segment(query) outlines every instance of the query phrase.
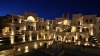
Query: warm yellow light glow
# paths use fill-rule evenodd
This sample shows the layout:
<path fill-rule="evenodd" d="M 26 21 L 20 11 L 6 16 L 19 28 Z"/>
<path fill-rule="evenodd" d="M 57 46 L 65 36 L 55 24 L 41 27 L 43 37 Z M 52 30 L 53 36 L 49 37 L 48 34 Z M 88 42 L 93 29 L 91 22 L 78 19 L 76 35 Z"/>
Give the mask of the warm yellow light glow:
<path fill-rule="evenodd" d="M 19 18 L 19 22 L 20 24 L 22 20 L 20 19 L 22 18 Z"/>
<path fill-rule="evenodd" d="M 49 26 L 46 26 L 46 29 L 49 30 Z"/>
<path fill-rule="evenodd" d="M 62 32 L 62 31 L 61 27 L 56 27 L 56 31 L 58 31 Z"/>
<path fill-rule="evenodd" d="M 44 41 L 46 38 L 45 37 L 45 33 L 44 36 Z"/>
<path fill-rule="evenodd" d="M 82 21 L 80 21 L 80 25 L 82 25 Z"/>
<path fill-rule="evenodd" d="M 28 46 L 25 46 L 25 53 L 28 52 L 29 52 L 29 50 Z"/>
<path fill-rule="evenodd" d="M 63 39 L 60 35 L 60 41 L 63 41 Z"/>
<path fill-rule="evenodd" d="M 28 22 L 35 22 L 35 18 L 33 16 L 29 16 L 27 19 Z"/>
<path fill-rule="evenodd" d="M 68 41 L 69 42 L 71 42 L 70 38 Z"/>
<path fill-rule="evenodd" d="M 92 44 L 93 47 L 97 45 L 93 44 Z"/>
<path fill-rule="evenodd" d="M 55 40 L 56 36 L 54 33 L 54 38 Z"/>
<path fill-rule="evenodd" d="M 82 44 L 80 43 L 82 42 L 78 41 L 78 45 Z"/>
<path fill-rule="evenodd" d="M 0 54 L 0 56 L 5 56 L 5 54 Z"/>
<path fill-rule="evenodd" d="M 68 42 L 66 39 L 66 44 Z"/>
<path fill-rule="evenodd" d="M 39 34 L 37 32 L 37 40 L 39 40 Z"/>
<path fill-rule="evenodd" d="M 40 42 L 40 46 L 44 45 L 42 44 L 44 43 Z"/>
<path fill-rule="evenodd" d="M 37 49 L 38 47 L 38 45 L 35 41 L 34 45 L 34 49 Z"/>
<path fill-rule="evenodd" d="M 63 41 L 65 41 L 66 36 L 64 36 Z"/>
<path fill-rule="evenodd" d="M 72 26 L 71 32 L 76 32 L 76 27 L 74 26 Z"/>
<path fill-rule="evenodd" d="M 53 41 L 51 41 L 51 44 L 53 44 Z"/>
<path fill-rule="evenodd" d="M 23 30 L 26 30 L 26 26 L 24 26 Z"/>
<path fill-rule="evenodd" d="M 91 45 L 87 42 L 83 44 L 86 46 L 88 46 Z"/>
<path fill-rule="evenodd" d="M 0 43 L 0 45 L 4 45 L 2 44 Z"/>
<path fill-rule="evenodd" d="M 68 21 L 66 20 L 64 20 L 63 23 L 64 25 L 68 25 Z"/>
<path fill-rule="evenodd" d="M 90 24 L 90 27 L 93 28 L 94 24 Z"/>
<path fill-rule="evenodd" d="M 0 41 L 4 41 L 2 40 L 0 40 Z"/>
<path fill-rule="evenodd" d="M 12 36 L 11 35 L 10 40 L 11 44 L 14 44 L 14 37 Z"/>
<path fill-rule="evenodd" d="M 86 46 L 87 46 L 87 43 L 83 44 Z"/>
<path fill-rule="evenodd" d="M 11 35 L 14 35 L 14 30 L 12 30 L 11 33 Z"/>
<path fill-rule="evenodd" d="M 50 34 L 49 39 L 51 39 L 51 35 Z"/>
<path fill-rule="evenodd" d="M 6 33 L 10 32 L 9 29 L 9 27 L 4 27 L 6 28 L 2 29 L 2 32 L 5 36 L 6 34 Z"/>
<path fill-rule="evenodd" d="M 25 42 L 25 35 L 23 35 L 23 42 Z"/>
<path fill-rule="evenodd" d="M 88 36 L 86 39 L 87 43 L 88 41 Z"/>
<path fill-rule="evenodd" d="M 80 32 L 82 32 L 82 27 L 80 27 Z"/>
<path fill-rule="evenodd" d="M 29 41 L 32 41 L 32 36 L 30 34 L 29 39 Z"/>
<path fill-rule="evenodd" d="M 51 43 L 51 41 L 49 41 L 48 44 L 49 46 Z"/>
<path fill-rule="evenodd" d="M 21 51 L 20 47 L 19 49 L 18 47 L 18 51 Z"/>
<path fill-rule="evenodd" d="M 91 35 L 93 36 L 94 34 L 93 33 L 93 29 L 91 29 L 90 34 Z"/>
<path fill-rule="evenodd" d="M 58 24 L 62 24 L 62 22 L 58 22 Z"/>
<path fill-rule="evenodd" d="M 49 21 L 47 21 L 48 26 L 49 25 Z"/>

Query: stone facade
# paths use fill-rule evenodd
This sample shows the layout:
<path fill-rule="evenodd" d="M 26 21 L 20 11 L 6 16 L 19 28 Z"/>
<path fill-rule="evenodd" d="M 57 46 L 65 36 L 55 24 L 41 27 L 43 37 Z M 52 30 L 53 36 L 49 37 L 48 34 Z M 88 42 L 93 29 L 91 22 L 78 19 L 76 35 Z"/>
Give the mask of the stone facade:
<path fill-rule="evenodd" d="M 9 15 L 11 16 L 5 16 L 7 17 L 6 20 L 7 20 L 6 25 L 2 30 L 2 32 L 1 36 L 6 37 L 10 37 L 10 43 L 13 44 L 19 42 L 24 42 L 36 40 L 55 40 L 59 41 L 72 42 L 76 44 L 76 45 L 80 45 L 82 44 L 87 45 L 94 44 L 98 45 L 98 44 L 100 41 L 100 36 L 99 38 L 100 34 L 100 21 L 99 23 L 100 18 L 98 17 L 95 16 L 97 15 L 90 15 L 74 14 L 72 16 L 72 20 L 71 20 L 68 18 L 67 17 L 57 18 L 54 20 L 46 20 L 45 22 L 43 18 L 40 18 L 36 15 L 38 14 L 30 13 L 25 13 L 25 15 L 24 16 L 13 14 Z M 97 38 L 96 42 L 95 40 L 94 37 L 95 38 Z"/>

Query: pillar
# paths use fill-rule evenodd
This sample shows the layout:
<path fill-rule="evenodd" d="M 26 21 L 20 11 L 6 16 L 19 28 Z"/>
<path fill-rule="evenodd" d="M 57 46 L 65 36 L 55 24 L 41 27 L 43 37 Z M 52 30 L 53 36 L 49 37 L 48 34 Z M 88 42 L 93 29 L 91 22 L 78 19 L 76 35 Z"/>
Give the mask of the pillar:
<path fill-rule="evenodd" d="M 13 44 L 14 44 L 14 36 L 11 36 L 10 39 L 10 43 Z"/>
<path fill-rule="evenodd" d="M 39 40 L 39 34 L 37 32 L 37 40 Z"/>
<path fill-rule="evenodd" d="M 29 41 L 32 41 L 32 35 L 29 35 Z"/>
<path fill-rule="evenodd" d="M 92 35 L 95 35 L 93 33 L 93 29 L 90 30 L 90 35 L 94 36 Z"/>
<path fill-rule="evenodd" d="M 82 32 L 82 27 L 80 27 L 80 32 Z"/>
<path fill-rule="evenodd" d="M 46 38 L 45 39 L 45 35 L 44 33 L 44 39 L 43 37 L 44 41 Z"/>
<path fill-rule="evenodd" d="M 25 42 L 25 33 L 23 36 L 23 42 Z"/>

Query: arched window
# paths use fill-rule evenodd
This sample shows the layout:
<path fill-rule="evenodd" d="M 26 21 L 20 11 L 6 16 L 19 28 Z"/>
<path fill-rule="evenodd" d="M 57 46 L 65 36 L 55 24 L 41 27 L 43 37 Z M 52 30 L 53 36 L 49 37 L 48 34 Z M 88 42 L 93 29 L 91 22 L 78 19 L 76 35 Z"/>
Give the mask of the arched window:
<path fill-rule="evenodd" d="M 27 19 L 28 22 L 35 22 L 35 18 L 33 16 L 29 16 Z"/>

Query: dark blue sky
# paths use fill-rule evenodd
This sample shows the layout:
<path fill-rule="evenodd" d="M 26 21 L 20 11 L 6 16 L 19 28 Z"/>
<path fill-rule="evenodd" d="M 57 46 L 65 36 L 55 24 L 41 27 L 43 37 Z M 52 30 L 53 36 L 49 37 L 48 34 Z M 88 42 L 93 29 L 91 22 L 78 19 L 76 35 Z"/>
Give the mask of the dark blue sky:
<path fill-rule="evenodd" d="M 96 14 L 100 16 L 100 1 L 98 0 L 0 0 L 0 16 L 8 14 L 13 14 L 11 13 L 23 15 L 25 11 L 26 12 L 33 12 L 34 14 L 34 12 L 38 14 L 39 17 L 42 17 L 46 19 L 52 19 L 58 17 L 59 17 L 63 14 L 61 13 L 69 13 L 70 15 L 76 13 L 91 14 Z"/>

